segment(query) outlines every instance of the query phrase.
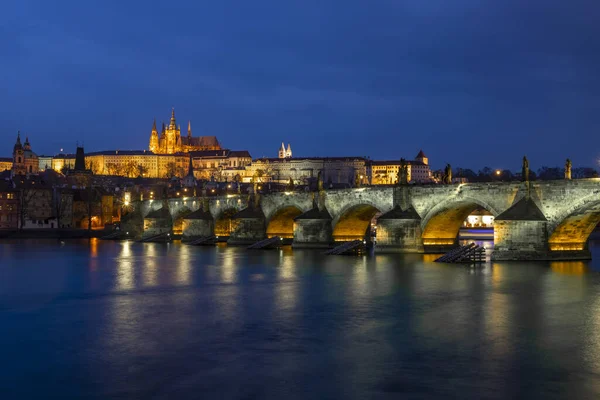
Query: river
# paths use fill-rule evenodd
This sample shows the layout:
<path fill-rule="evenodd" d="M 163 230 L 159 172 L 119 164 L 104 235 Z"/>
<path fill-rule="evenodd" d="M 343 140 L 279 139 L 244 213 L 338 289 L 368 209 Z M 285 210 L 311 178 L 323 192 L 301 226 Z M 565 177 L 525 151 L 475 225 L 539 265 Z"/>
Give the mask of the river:
<path fill-rule="evenodd" d="M 592 243 L 594 262 L 496 263 L 478 268 L 433 263 L 433 257 L 420 255 L 323 256 L 321 251 L 250 251 L 240 248 L 101 241 L 0 241 L 0 345 L 3 360 L 0 382 L 1 399 L 117 399 L 121 398 L 156 399 L 375 399 L 472 398 L 587 399 L 600 397 L 600 246 Z"/>

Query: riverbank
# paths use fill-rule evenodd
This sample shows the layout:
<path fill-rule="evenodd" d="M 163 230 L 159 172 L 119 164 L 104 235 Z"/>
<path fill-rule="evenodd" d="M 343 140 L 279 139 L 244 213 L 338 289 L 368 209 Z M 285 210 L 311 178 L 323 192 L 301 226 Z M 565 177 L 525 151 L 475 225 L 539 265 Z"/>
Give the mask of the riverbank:
<path fill-rule="evenodd" d="M 100 238 L 110 233 L 112 231 L 104 230 L 93 230 L 89 231 L 85 229 L 27 229 L 23 230 L 0 230 L 0 239 L 71 239 L 94 238 Z"/>

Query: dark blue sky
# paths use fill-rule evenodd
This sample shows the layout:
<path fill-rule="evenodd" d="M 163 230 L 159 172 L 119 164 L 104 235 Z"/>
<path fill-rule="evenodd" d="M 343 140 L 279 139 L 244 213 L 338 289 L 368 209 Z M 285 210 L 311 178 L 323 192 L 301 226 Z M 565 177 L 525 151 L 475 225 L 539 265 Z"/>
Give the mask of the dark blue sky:
<path fill-rule="evenodd" d="M 216 135 L 227 148 L 248 149 L 254 157 L 275 156 L 281 141 L 291 142 L 295 155 L 368 155 L 379 160 L 414 156 L 422 147 L 436 168 L 444 165 L 519 169 L 522 154 L 527 154 L 532 167 L 563 164 L 568 155 L 576 166 L 597 164 L 600 115 L 600 5 L 597 0 L 371 0 L 200 1 L 22 0 L 3 3 L 0 19 L 0 120 L 2 136 L 0 155 L 10 156 L 17 129 L 28 135 L 37 154 L 54 154 L 62 147 L 72 151 L 78 139 L 88 150 L 146 148 L 153 117 L 167 121 L 173 106 L 183 129 L 191 118 L 194 135 Z"/>

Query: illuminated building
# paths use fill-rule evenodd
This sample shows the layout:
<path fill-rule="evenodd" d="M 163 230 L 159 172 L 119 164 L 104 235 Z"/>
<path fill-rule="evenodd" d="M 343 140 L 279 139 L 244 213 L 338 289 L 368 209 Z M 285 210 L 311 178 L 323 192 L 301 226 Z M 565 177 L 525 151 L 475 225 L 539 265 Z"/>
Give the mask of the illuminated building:
<path fill-rule="evenodd" d="M 464 227 L 487 228 L 492 228 L 494 225 L 494 216 L 488 211 L 482 208 L 478 208 L 471 213 L 464 222 Z"/>
<path fill-rule="evenodd" d="M 52 169 L 52 165 L 53 157 L 51 156 L 45 156 L 41 155 L 39 156 L 38 157 L 38 165 L 39 171 L 43 171 L 47 169 Z"/>
<path fill-rule="evenodd" d="M 372 185 L 383 185 L 396 184 L 398 180 L 398 176 L 401 160 L 379 161 L 372 160 L 367 163 L 367 174 Z M 432 181 L 431 172 L 428 163 L 428 159 L 421 149 L 415 160 L 406 161 L 408 173 L 408 182 L 417 183 L 426 183 Z"/>
<path fill-rule="evenodd" d="M 282 141 L 281 147 L 278 154 L 278 158 L 282 159 L 287 158 L 291 158 L 292 156 L 291 144 L 288 143 L 288 145 L 287 150 L 285 147 L 283 142 Z"/>
<path fill-rule="evenodd" d="M 289 183 L 290 179 L 296 184 L 306 184 L 312 179 L 316 179 L 320 171 L 325 185 L 332 184 L 342 184 L 353 186 L 357 183 L 364 183 L 366 180 L 366 159 L 362 157 L 305 157 L 303 158 L 265 158 L 255 159 L 247 170 L 248 171 L 246 181 L 254 177 L 260 182 L 266 182 Z"/>
<path fill-rule="evenodd" d="M 212 179 L 216 181 L 233 181 L 238 180 L 243 181 L 245 177 L 251 176 L 246 168 L 252 165 L 252 159 L 250 153 L 244 150 L 240 151 L 235 151 L 224 149 L 220 150 L 216 150 L 194 151 L 189 153 L 193 161 L 194 175 L 197 179 Z"/>
<path fill-rule="evenodd" d="M 13 159 L 11 158 L 0 158 L 0 172 L 13 169 L 12 168 L 13 162 Z"/>
<path fill-rule="evenodd" d="M 173 108 L 169 125 L 162 124 L 160 137 L 156 125 L 156 120 L 154 121 L 149 142 L 149 151 L 158 154 L 173 154 L 183 152 L 206 150 L 220 150 L 221 146 L 215 136 L 208 136 L 192 137 L 191 122 L 188 122 L 188 127 L 187 136 L 181 136 L 181 127 L 177 125 Z"/>

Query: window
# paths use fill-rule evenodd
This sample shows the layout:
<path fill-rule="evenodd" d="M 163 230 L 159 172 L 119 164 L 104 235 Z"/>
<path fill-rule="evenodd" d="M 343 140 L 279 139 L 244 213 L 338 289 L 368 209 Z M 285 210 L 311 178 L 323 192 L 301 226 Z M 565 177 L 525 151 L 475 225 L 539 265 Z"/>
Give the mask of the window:
<path fill-rule="evenodd" d="M 6 198 L 8 199 L 12 199 L 14 198 L 14 194 L 12 193 L 8 193 Z"/>

